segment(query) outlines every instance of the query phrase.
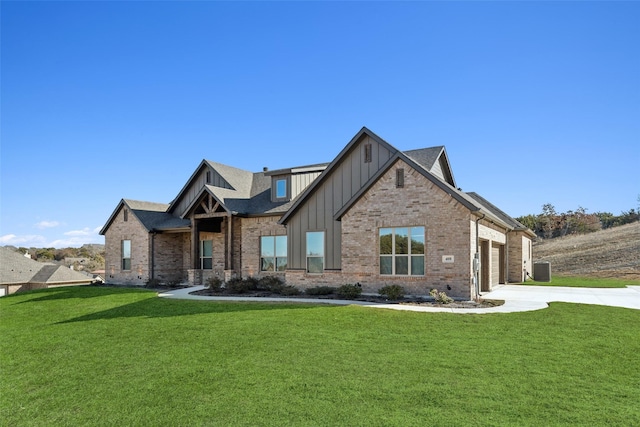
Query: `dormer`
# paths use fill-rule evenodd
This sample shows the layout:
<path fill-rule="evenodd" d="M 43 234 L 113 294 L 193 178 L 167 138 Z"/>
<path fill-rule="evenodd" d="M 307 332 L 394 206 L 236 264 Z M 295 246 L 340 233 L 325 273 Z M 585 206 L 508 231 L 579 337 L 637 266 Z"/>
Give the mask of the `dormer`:
<path fill-rule="evenodd" d="M 328 164 L 313 165 L 269 171 L 265 167 L 264 174 L 271 177 L 271 202 L 286 202 L 292 200 L 305 190 L 326 168 Z"/>

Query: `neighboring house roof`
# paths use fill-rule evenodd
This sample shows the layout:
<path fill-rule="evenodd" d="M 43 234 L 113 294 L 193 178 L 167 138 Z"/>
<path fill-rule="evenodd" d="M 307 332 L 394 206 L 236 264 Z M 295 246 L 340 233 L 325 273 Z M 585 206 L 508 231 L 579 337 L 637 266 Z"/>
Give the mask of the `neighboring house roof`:
<path fill-rule="evenodd" d="M 61 265 L 49 263 L 41 263 L 25 257 L 20 253 L 14 251 L 8 248 L 0 247 L 0 285 L 7 285 L 30 284 L 71 284 L 90 283 L 93 281 L 91 277 Z"/>

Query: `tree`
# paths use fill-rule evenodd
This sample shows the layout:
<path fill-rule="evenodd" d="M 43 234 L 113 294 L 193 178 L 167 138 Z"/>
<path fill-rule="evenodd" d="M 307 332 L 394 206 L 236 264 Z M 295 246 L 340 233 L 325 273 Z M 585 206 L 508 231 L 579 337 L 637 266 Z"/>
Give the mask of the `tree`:
<path fill-rule="evenodd" d="M 543 234 L 545 238 L 552 238 L 554 235 L 554 231 L 556 230 L 557 214 L 553 205 L 549 203 L 542 205 L 542 213 L 539 217 Z"/>

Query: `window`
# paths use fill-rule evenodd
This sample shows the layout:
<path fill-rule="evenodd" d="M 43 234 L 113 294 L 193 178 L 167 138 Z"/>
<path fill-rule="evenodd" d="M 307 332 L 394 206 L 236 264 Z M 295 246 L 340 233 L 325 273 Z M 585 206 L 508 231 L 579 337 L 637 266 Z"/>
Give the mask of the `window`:
<path fill-rule="evenodd" d="M 206 171 L 206 184 L 211 184 L 211 171 Z"/>
<path fill-rule="evenodd" d="M 260 271 L 285 271 L 287 267 L 287 236 L 262 236 L 260 241 L 261 261 Z"/>
<path fill-rule="evenodd" d="M 131 241 L 129 240 L 122 240 L 122 270 L 131 270 Z"/>
<path fill-rule="evenodd" d="M 397 188 L 401 188 L 404 187 L 404 170 L 403 168 L 400 168 L 396 169 L 396 186 Z"/>
<path fill-rule="evenodd" d="M 278 179 L 277 178 L 275 188 L 276 186 L 276 198 L 279 199 L 286 199 L 287 197 L 287 180 L 285 179 Z"/>
<path fill-rule="evenodd" d="M 213 240 L 201 240 L 200 243 L 200 263 L 201 269 L 206 270 L 212 270 L 212 246 Z"/>
<path fill-rule="evenodd" d="M 380 275 L 406 275 L 419 276 L 424 275 L 425 238 L 424 227 L 399 227 L 397 228 L 382 228 L 379 230 L 380 266 Z"/>
<path fill-rule="evenodd" d="M 322 273 L 324 269 L 324 232 L 306 232 L 306 247 L 307 269 L 307 273 Z"/>
<path fill-rule="evenodd" d="M 364 161 L 365 163 L 369 163 L 372 162 L 372 145 L 369 143 L 368 143 L 364 145 Z"/>
<path fill-rule="evenodd" d="M 128 209 L 124 209 L 123 214 L 123 218 L 124 222 L 128 222 Z"/>

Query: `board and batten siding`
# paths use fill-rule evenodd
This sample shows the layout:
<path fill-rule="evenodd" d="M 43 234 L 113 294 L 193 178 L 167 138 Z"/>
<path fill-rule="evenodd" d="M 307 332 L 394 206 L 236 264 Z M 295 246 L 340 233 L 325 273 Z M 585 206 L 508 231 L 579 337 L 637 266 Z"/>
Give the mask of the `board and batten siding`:
<path fill-rule="evenodd" d="M 231 189 L 230 184 L 217 172 L 212 168 L 205 166 L 200 169 L 188 187 L 182 195 L 176 206 L 173 207 L 172 211 L 178 215 L 182 216 L 198 195 L 203 187 L 207 184 L 207 172 L 210 172 L 210 185 L 222 188 Z"/>
<path fill-rule="evenodd" d="M 287 221 L 287 228 L 289 251 L 289 269 L 306 269 L 306 232 L 311 231 L 325 231 L 325 270 L 341 270 L 341 223 L 333 219 L 334 215 L 375 175 L 396 152 L 389 149 L 387 145 L 382 144 L 367 135 L 363 135 L 338 162 L 306 199 L 295 214 Z M 371 144 L 371 162 L 365 162 L 365 144 Z"/>
<path fill-rule="evenodd" d="M 436 161 L 432 167 L 430 171 L 431 173 L 439 178 L 444 181 L 446 181 L 446 179 L 444 175 L 440 161 Z"/>
<path fill-rule="evenodd" d="M 309 173 L 293 174 L 291 177 L 291 198 L 293 199 L 305 190 L 322 172 L 315 172 L 313 173 Z"/>

